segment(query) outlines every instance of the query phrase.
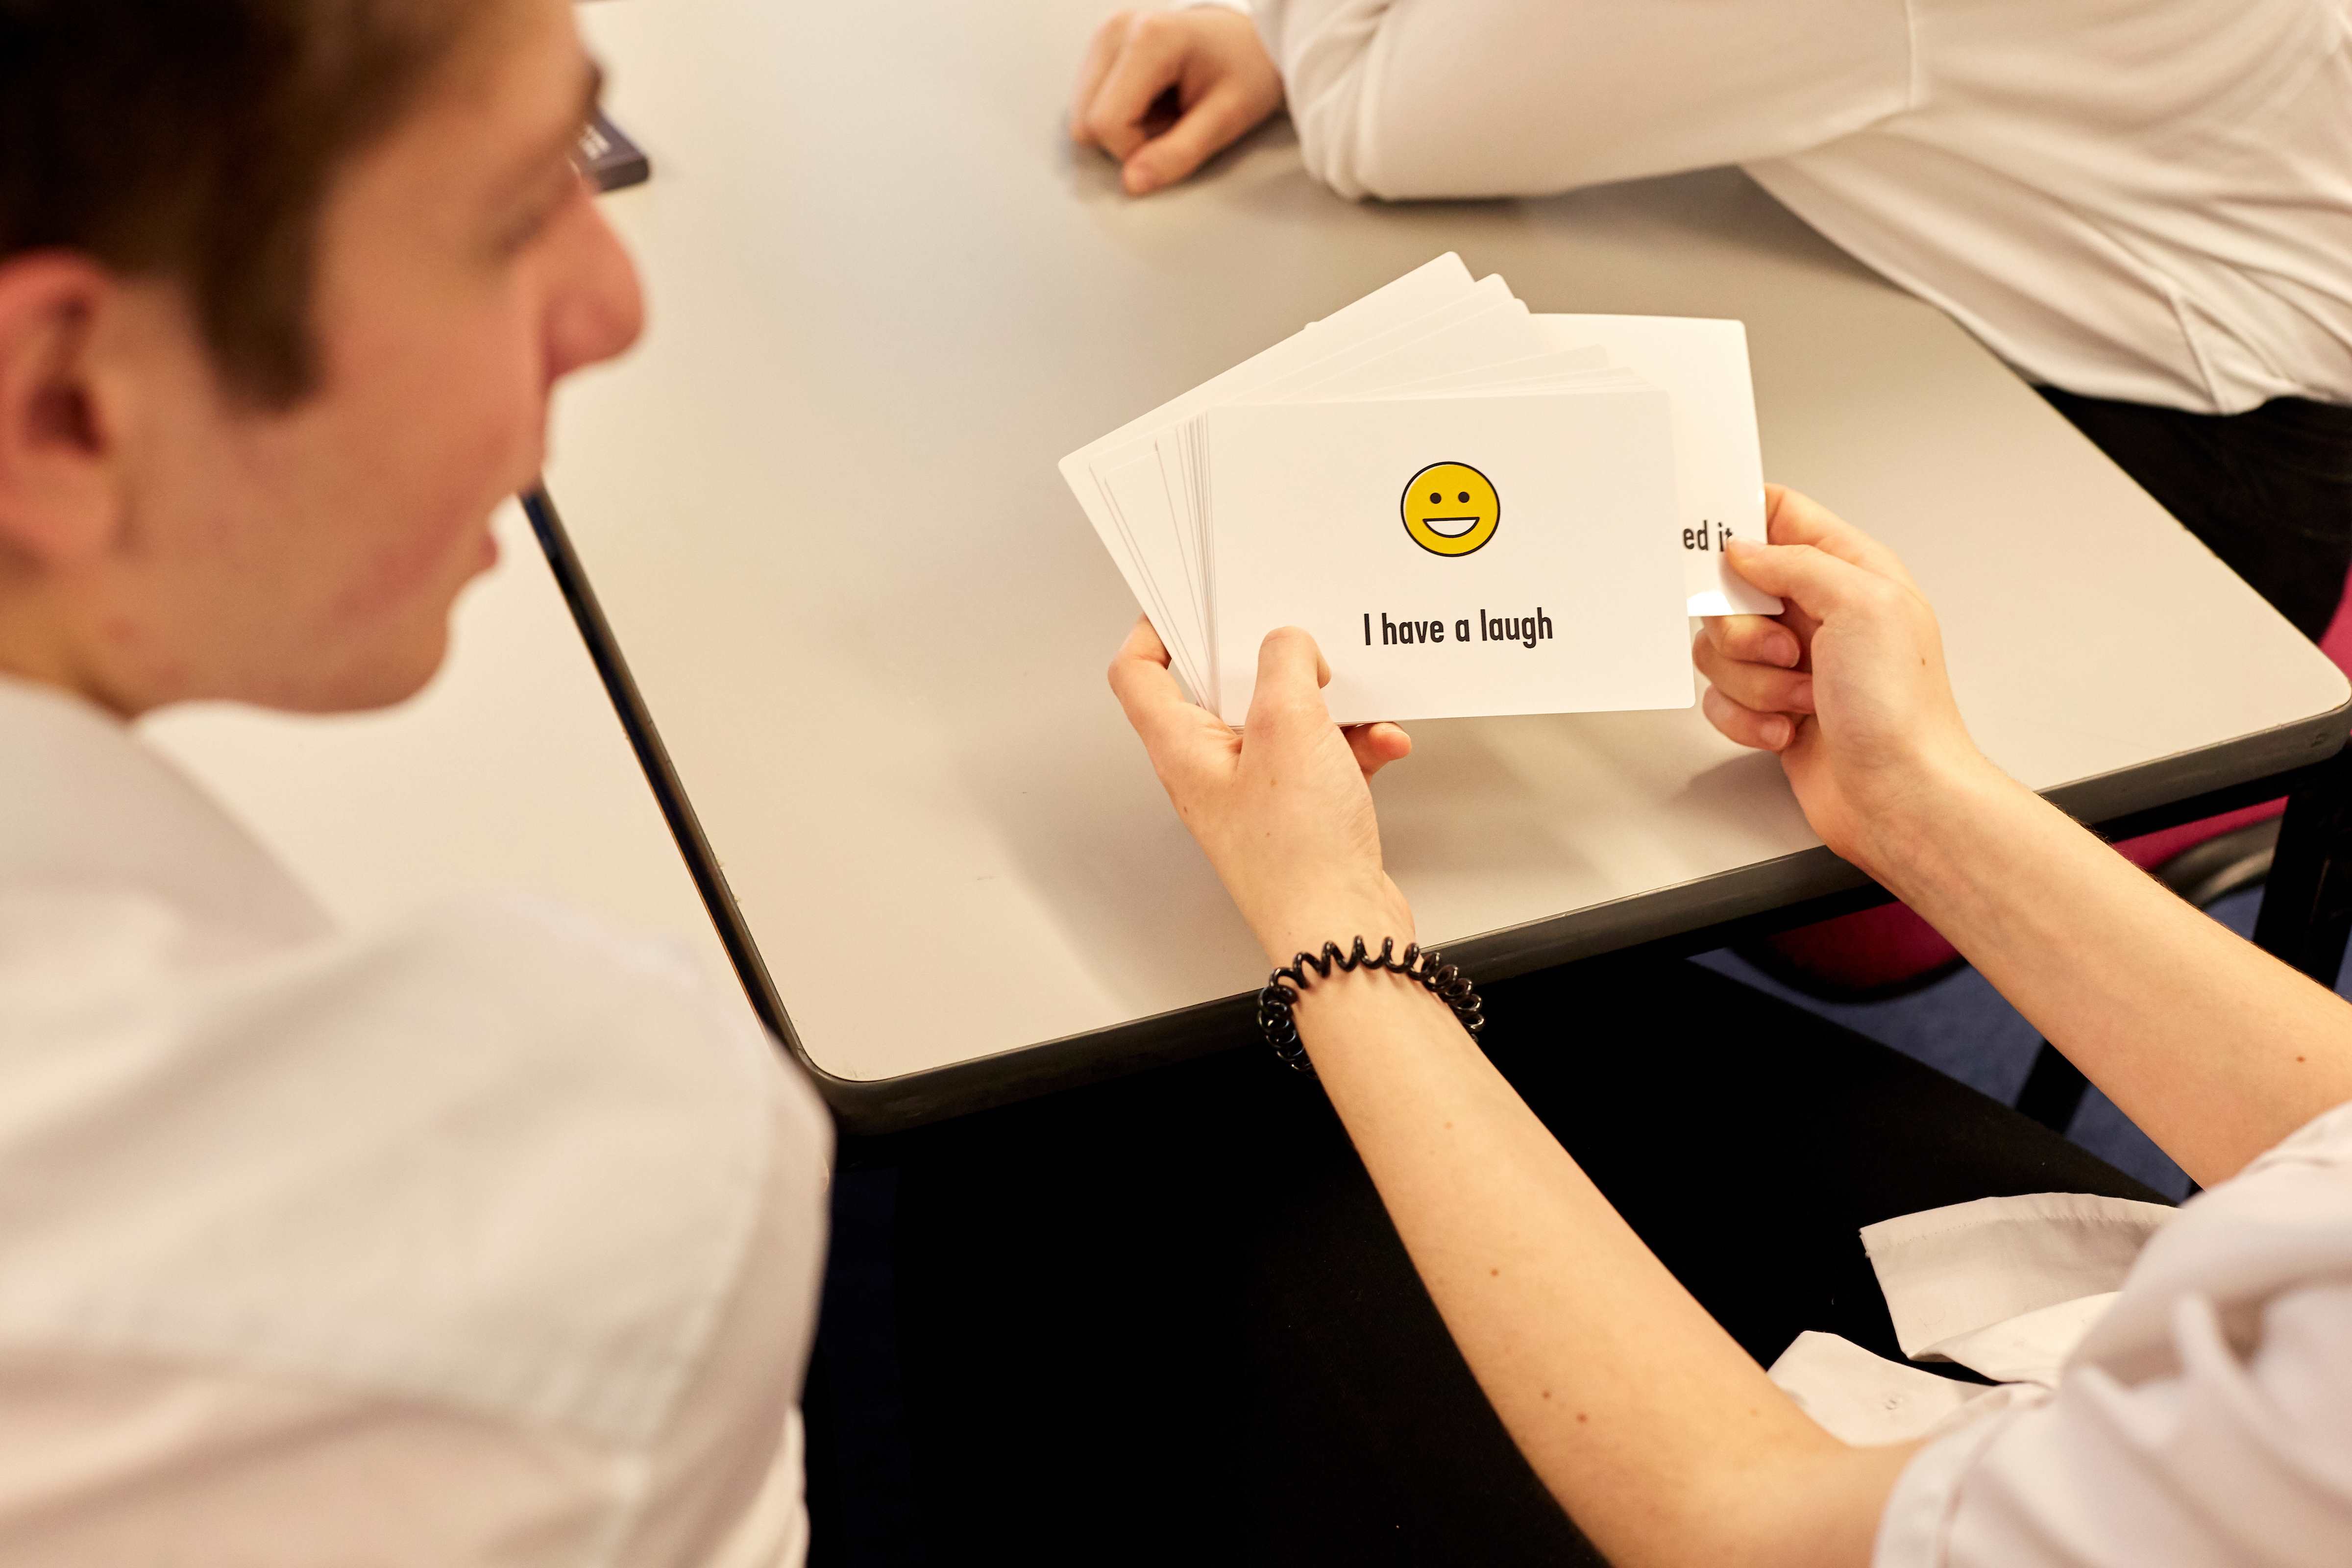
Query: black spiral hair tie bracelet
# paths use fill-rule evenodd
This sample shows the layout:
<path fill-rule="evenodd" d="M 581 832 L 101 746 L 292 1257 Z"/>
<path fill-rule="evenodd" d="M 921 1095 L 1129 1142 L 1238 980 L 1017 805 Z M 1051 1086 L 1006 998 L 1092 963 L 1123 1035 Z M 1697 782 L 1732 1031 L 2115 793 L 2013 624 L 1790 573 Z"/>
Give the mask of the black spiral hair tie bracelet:
<path fill-rule="evenodd" d="M 1335 967 L 1346 973 L 1360 969 L 1393 973 L 1424 988 L 1448 1005 L 1467 1032 L 1475 1037 L 1484 1028 L 1483 1005 L 1471 983 L 1454 965 L 1441 964 L 1441 954 L 1408 943 L 1401 956 L 1395 954 L 1393 938 L 1383 938 L 1378 955 L 1369 952 L 1365 939 L 1359 934 L 1348 952 L 1328 940 L 1319 955 L 1299 952 L 1289 966 L 1276 969 L 1258 995 L 1257 1024 L 1277 1056 L 1295 1069 L 1313 1076 L 1315 1071 L 1298 1037 L 1292 1009 L 1307 985 L 1307 971 L 1312 969 L 1318 978 L 1328 979 Z"/>

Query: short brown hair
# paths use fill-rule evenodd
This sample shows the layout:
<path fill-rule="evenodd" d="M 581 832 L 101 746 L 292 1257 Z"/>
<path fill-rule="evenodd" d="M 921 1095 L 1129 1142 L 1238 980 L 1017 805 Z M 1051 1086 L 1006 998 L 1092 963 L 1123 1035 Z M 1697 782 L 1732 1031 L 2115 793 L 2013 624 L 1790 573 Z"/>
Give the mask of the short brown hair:
<path fill-rule="evenodd" d="M 0 0 L 0 258 L 55 247 L 82 252 L 127 275 L 168 279 L 184 286 L 214 360 L 231 387 L 262 406 L 287 407 L 314 390 L 320 374 L 310 322 L 319 212 L 344 161 L 395 125 L 484 0 Z"/>

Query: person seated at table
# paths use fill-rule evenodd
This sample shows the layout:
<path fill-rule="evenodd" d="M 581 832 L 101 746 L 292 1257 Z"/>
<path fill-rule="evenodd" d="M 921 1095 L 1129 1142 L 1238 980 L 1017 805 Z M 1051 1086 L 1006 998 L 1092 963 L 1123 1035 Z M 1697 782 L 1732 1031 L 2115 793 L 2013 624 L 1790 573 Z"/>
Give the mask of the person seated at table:
<path fill-rule="evenodd" d="M 380 707 L 413 694 L 443 661 L 453 600 L 494 558 L 489 515 L 538 471 L 551 388 L 631 343 L 642 321 L 635 274 L 569 163 L 596 89 L 564 0 L 0 0 L 0 1564 L 793 1563 L 805 1542 L 796 1390 L 813 1327 L 830 1127 L 814 1096 L 732 996 L 706 988 L 681 957 L 564 910 L 512 899 L 465 900 L 364 931 L 339 930 L 285 868 L 133 732 L 136 716 L 201 699 L 317 713 Z"/>
<path fill-rule="evenodd" d="M 1775 753 L 1810 823 L 1831 847 L 1917 908 L 2207 1190 L 2181 1209 L 2053 1195 L 1946 1208 L 1873 1232 L 1879 1278 L 1909 1274 L 1895 1321 L 1979 1369 L 2053 1384 L 1985 1394 L 1816 1339 L 1764 1370 L 1797 1327 L 1777 1302 L 1869 1331 L 1852 1229 L 1832 1247 L 1823 1214 L 1887 1220 L 1891 1197 L 2041 1193 L 2087 1174 L 2118 1197 L 2134 1187 L 2017 1113 L 1809 1016 L 1680 963 L 1589 983 L 1568 972 L 1497 987 L 1480 1037 L 1432 989 L 1391 972 L 1300 969 L 1294 1024 L 1345 1137 L 1228 1075 L 1169 1111 L 1169 1084 L 1098 1104 L 1090 1123 L 1006 1128 L 1007 1176 L 954 1160 L 908 1173 L 900 1247 L 945 1255 L 970 1235 L 963 1271 L 921 1262 L 904 1289 L 919 1339 L 965 1334 L 962 1384 L 933 1396 L 951 1410 L 1016 1386 L 1023 1399 L 982 1407 L 953 1463 L 982 1468 L 981 1489 L 1048 1475 L 1046 1516 L 1108 1489 L 1152 1531 L 1253 1561 L 1566 1562 L 1580 1549 L 1546 1492 L 1611 1562 L 1631 1564 L 2315 1564 L 2352 1562 L 2352 1007 L 2163 890 L 1978 752 L 1956 706 L 1931 606 L 1889 551 L 1803 497 L 1770 491 L 1768 543 L 1734 541 L 1735 568 L 1790 606 L 1781 616 L 1712 620 L 1695 647 L 1707 720 L 1735 743 Z M 1137 624 L 1109 678 L 1167 792 L 1270 959 L 1416 939 L 1415 913 L 1385 868 L 1369 777 L 1410 750 L 1395 727 L 1335 728 L 1318 689 L 1329 671 L 1303 631 L 1267 637 L 1246 726 L 1238 733 L 1185 699 L 1147 621 Z M 1480 1391 L 1542 1489 L 1517 1485 Z M 1296 1533 L 1276 1552 L 1251 1531 Z"/>
<path fill-rule="evenodd" d="M 2319 637 L 2339 604 L 2352 558 L 2352 42 L 2342 0 L 2066 0 L 1975 6 L 1950 0 L 1785 0 L 1781 5 L 1535 0 L 1255 0 L 1254 16 L 1218 6 L 1120 14 L 1101 26 L 1084 59 L 1069 121 L 1075 138 L 1119 160 L 1126 189 L 1139 195 L 1182 179 L 1287 100 L 1307 169 L 1342 196 L 1392 199 L 1528 195 L 1734 162 L 1821 233 L 1895 282 L 1945 310 L 2009 363 L 2307 636 Z"/>

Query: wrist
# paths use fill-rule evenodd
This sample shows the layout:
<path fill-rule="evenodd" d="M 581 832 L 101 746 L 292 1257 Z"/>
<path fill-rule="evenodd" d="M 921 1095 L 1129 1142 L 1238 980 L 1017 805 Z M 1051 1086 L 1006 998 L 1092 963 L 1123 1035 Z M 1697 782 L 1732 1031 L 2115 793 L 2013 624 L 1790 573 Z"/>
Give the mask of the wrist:
<path fill-rule="evenodd" d="M 1286 909 L 1259 928 L 1257 935 L 1273 966 L 1288 965 L 1300 952 L 1319 953 L 1325 942 L 1336 942 L 1344 952 L 1360 935 L 1370 951 L 1377 952 L 1383 939 L 1391 939 L 1398 953 L 1417 940 L 1412 910 L 1393 887 L 1347 896 L 1338 896 Z"/>
<path fill-rule="evenodd" d="M 1314 1074 L 1327 1051 L 1381 1035 L 1384 1023 L 1411 1016 L 1451 1017 L 1456 1027 L 1449 1037 L 1474 1043 L 1485 1026 L 1483 1004 L 1470 980 L 1454 967 L 1416 950 L 1399 951 L 1385 943 L 1377 952 L 1353 940 L 1349 949 L 1317 961 L 1302 955 L 1296 966 L 1281 971 L 1260 998 L 1260 1026 L 1278 1056 L 1291 1066 Z"/>
<path fill-rule="evenodd" d="M 1944 858 L 1955 837 L 1978 829 L 2007 797 L 2023 788 L 1971 748 L 1922 765 L 1885 795 L 1863 821 L 1863 841 L 1848 858 L 1900 897 L 1923 874 L 1926 868 Z"/>
<path fill-rule="evenodd" d="M 1419 984 L 1394 972 L 1360 967 L 1350 973 L 1335 968 L 1329 976 L 1308 975 L 1309 982 L 1292 1008 L 1296 1024 L 1311 1054 L 1328 1049 L 1330 1040 L 1345 1037 L 1351 1030 L 1352 1022 L 1367 1013 L 1401 1007 L 1411 1009 L 1427 1006 L 1451 1017 L 1449 1005 Z M 1368 943 L 1377 953 L 1378 943 Z"/>

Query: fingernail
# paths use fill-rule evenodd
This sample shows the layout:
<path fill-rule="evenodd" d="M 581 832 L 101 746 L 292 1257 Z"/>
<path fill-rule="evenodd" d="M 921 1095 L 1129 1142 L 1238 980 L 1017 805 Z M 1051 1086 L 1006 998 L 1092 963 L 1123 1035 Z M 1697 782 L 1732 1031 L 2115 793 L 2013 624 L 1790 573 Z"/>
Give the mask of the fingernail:
<path fill-rule="evenodd" d="M 1777 717 L 1769 721 L 1764 727 L 1764 734 L 1769 745 L 1776 750 L 1787 746 L 1792 735 L 1792 725 L 1785 719 Z"/>

